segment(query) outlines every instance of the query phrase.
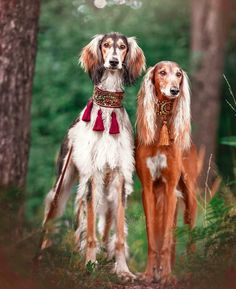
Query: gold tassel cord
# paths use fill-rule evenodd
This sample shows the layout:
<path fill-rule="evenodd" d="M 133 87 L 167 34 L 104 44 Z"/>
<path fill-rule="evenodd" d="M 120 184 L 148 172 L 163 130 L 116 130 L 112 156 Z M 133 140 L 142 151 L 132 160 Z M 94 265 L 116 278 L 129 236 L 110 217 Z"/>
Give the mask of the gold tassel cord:
<path fill-rule="evenodd" d="M 163 121 L 162 127 L 160 132 L 159 143 L 160 146 L 166 146 L 170 145 L 170 141 L 168 129 L 167 125 L 167 121 Z"/>

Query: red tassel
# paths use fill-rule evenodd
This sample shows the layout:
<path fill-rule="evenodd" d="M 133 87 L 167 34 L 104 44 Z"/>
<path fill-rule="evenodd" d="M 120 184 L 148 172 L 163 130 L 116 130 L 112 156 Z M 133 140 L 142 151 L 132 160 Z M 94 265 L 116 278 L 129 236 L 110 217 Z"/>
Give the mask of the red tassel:
<path fill-rule="evenodd" d="M 119 125 L 116 117 L 116 113 L 113 111 L 111 114 L 111 124 L 109 132 L 111 134 L 118 134 L 120 132 L 119 127 Z"/>
<path fill-rule="evenodd" d="M 93 105 L 93 101 L 91 100 L 90 100 L 87 105 L 83 115 L 82 118 L 82 120 L 86 122 L 90 122 L 91 118 L 91 113 Z"/>
<path fill-rule="evenodd" d="M 97 115 L 97 116 L 93 129 L 95 131 L 104 131 L 104 126 L 102 116 L 102 111 L 103 110 L 99 109 Z"/>

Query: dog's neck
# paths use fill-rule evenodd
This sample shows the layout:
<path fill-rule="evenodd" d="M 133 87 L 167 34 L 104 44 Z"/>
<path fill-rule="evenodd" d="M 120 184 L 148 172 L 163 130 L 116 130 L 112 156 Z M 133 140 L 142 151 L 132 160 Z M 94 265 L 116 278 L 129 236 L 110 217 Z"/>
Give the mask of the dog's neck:
<path fill-rule="evenodd" d="M 173 124 L 175 117 L 174 109 L 175 103 L 175 99 L 169 99 L 165 96 L 162 94 L 158 94 L 157 98 L 156 107 L 157 120 L 156 129 L 156 139 L 159 140 L 159 145 L 169 145 L 173 142 L 174 138 L 174 129 Z"/>
<path fill-rule="evenodd" d="M 168 99 L 166 96 L 162 95 L 158 95 L 157 100 L 157 115 L 161 116 L 163 118 L 168 119 L 172 116 L 173 112 L 174 102 L 175 104 L 175 99 Z"/>
<path fill-rule="evenodd" d="M 101 81 L 98 85 L 99 88 L 106 91 L 116 92 L 120 92 L 123 91 L 123 75 L 122 77 L 123 71 L 121 70 L 105 70 L 102 77 Z"/>

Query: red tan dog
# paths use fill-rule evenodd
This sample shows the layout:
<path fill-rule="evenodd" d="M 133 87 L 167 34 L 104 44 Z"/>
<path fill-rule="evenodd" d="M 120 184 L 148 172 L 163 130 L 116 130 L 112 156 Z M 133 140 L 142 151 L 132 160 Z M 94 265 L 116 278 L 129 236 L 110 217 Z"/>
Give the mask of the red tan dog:
<path fill-rule="evenodd" d="M 173 236 L 173 230 L 176 224 L 177 212 L 177 196 L 181 191 L 185 205 L 184 221 L 192 228 L 194 224 L 197 206 L 195 193 L 197 176 L 199 171 L 196 151 L 190 140 L 190 93 L 187 75 L 180 67 L 177 63 L 166 61 L 157 64 L 149 70 L 145 77 L 138 96 L 137 126 L 136 161 L 136 167 L 138 175 L 141 181 L 143 190 L 142 195 L 145 214 L 148 242 L 148 257 L 146 269 L 144 277 L 149 280 L 160 277 L 163 283 L 170 279 L 171 267 L 174 263 L 175 255 L 175 244 Z"/>

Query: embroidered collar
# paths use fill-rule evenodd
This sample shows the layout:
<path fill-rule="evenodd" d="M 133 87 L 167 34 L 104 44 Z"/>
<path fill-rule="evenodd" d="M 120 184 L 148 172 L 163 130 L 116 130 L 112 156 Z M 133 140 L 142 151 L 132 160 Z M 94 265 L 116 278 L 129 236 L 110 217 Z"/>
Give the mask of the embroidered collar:
<path fill-rule="evenodd" d="M 114 92 L 106 91 L 102 90 L 96 86 L 95 85 L 93 96 L 93 101 L 98 105 L 103 107 L 114 108 L 121 108 L 122 106 L 122 101 L 124 96 L 124 92 Z"/>
<path fill-rule="evenodd" d="M 158 100 L 157 105 L 157 116 L 158 114 L 161 118 L 161 121 L 162 123 L 159 138 L 159 145 L 162 146 L 169 146 L 173 141 L 173 140 L 170 136 L 168 125 L 169 118 L 171 117 L 173 108 L 174 100 Z"/>
<path fill-rule="evenodd" d="M 173 106 L 174 100 L 158 100 L 157 107 L 157 114 L 163 117 L 166 117 L 171 115 L 172 113 Z"/>

